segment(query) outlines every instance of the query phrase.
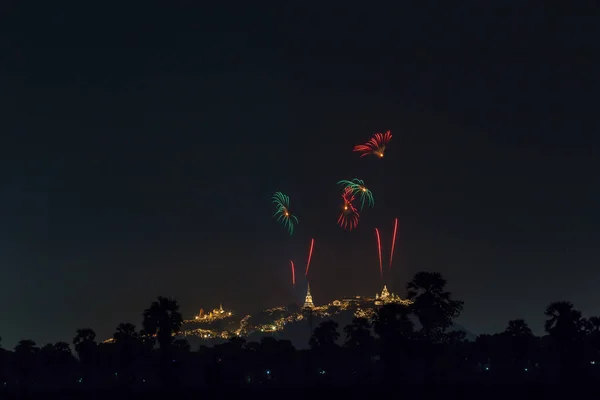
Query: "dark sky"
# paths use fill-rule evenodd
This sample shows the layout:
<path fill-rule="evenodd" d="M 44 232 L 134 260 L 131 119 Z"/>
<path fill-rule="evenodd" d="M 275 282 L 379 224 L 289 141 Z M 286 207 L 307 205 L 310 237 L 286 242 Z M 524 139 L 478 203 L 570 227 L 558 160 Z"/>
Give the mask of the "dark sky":
<path fill-rule="evenodd" d="M 599 270 L 600 183 L 599 132 L 600 55 L 598 11 L 590 1 L 556 8 L 520 1 L 500 7 L 430 3 L 420 7 L 315 7 L 282 5 L 278 8 L 222 7 L 187 9 L 24 9 L 2 6 L 0 31 L 0 335 L 8 348 L 24 337 L 42 343 L 72 339 L 77 328 L 92 327 L 105 339 L 119 322 L 141 323 L 141 313 L 158 294 L 177 297 L 185 315 L 222 304 L 242 313 L 302 299 L 304 280 L 292 291 L 287 261 L 291 258 L 303 269 L 310 238 L 316 239 L 310 282 L 315 302 L 323 303 L 344 295 L 372 294 L 381 289 L 373 228 L 381 228 L 387 260 L 394 216 L 401 221 L 393 274 L 386 279 L 394 291 L 403 294 L 406 281 L 418 270 L 441 271 L 455 297 L 466 301 L 460 323 L 475 333 L 501 331 L 510 318 L 524 318 L 541 334 L 544 307 L 553 300 L 571 300 L 587 315 L 600 315 Z M 349 234 L 337 226 L 338 179 L 363 178 L 374 193 L 377 207 L 364 211 L 359 229 Z M 272 219 L 271 195 L 279 189 L 289 194 L 300 223 L 291 238 Z M 388 128 L 394 135 L 385 159 L 358 159 L 351 147 Z"/>

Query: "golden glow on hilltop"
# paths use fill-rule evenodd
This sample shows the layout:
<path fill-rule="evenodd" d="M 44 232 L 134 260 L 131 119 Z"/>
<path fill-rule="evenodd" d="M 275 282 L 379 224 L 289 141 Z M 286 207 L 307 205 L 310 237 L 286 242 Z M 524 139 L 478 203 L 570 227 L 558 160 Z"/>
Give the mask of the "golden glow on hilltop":
<path fill-rule="evenodd" d="M 304 305 L 298 312 L 290 312 L 286 306 L 276 307 L 264 310 L 262 315 L 267 317 L 266 323 L 254 324 L 250 315 L 246 315 L 240 320 L 237 328 L 232 328 L 230 324 L 227 331 L 224 327 L 217 329 L 208 326 L 204 328 L 191 327 L 187 329 L 183 328 L 181 333 L 185 336 L 192 335 L 206 340 L 215 339 L 227 339 L 237 336 L 246 336 L 254 332 L 273 333 L 283 331 L 287 325 L 302 321 L 306 318 L 305 314 L 306 310 L 310 310 L 311 314 L 316 317 L 329 317 L 345 311 L 351 311 L 355 317 L 373 319 L 377 312 L 378 307 L 387 304 L 394 303 L 409 306 L 412 301 L 400 297 L 388 291 L 387 286 L 383 287 L 382 291 L 373 297 L 356 296 L 333 300 L 331 303 L 319 306 L 314 305 L 312 296 L 308 285 Z M 220 307 L 207 314 L 202 309 L 194 319 L 183 322 L 194 324 L 209 323 L 227 318 L 234 315 L 231 311 L 227 311 Z"/>
<path fill-rule="evenodd" d="M 221 304 L 218 309 L 214 309 L 209 313 L 205 313 L 203 309 L 201 308 L 198 315 L 194 316 L 194 320 L 187 320 L 183 323 L 190 323 L 194 322 L 207 323 L 226 318 L 233 316 L 233 314 L 231 311 L 227 311 L 223 309 Z"/>

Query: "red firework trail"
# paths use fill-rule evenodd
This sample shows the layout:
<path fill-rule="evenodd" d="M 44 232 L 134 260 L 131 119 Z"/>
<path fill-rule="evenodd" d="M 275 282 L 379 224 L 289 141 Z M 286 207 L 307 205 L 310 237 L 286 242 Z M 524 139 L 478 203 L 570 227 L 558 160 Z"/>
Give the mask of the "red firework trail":
<path fill-rule="evenodd" d="M 367 142 L 363 144 L 355 146 L 353 151 L 356 152 L 362 153 L 361 156 L 362 157 L 372 154 L 380 158 L 384 157 L 386 146 L 393 136 L 389 130 L 384 133 L 375 133 L 373 137 Z"/>
<path fill-rule="evenodd" d="M 312 256 L 314 243 L 314 238 L 311 239 L 311 244 L 310 246 L 308 259 L 305 274 L 307 277 L 309 269 Z"/>
<path fill-rule="evenodd" d="M 295 268 L 294 264 L 292 260 L 289 261 L 291 267 L 292 277 L 292 284 L 294 287 L 296 282 L 295 279 Z"/>
<path fill-rule="evenodd" d="M 379 257 L 380 275 L 383 280 L 382 258 L 381 245 L 379 230 L 376 227 L 375 229 L 376 237 L 377 237 L 378 253 Z"/>
<path fill-rule="evenodd" d="M 397 230 L 398 219 L 396 217 L 395 219 L 393 235 L 391 250 L 390 257 L 390 265 L 389 267 L 391 271 L 392 266 L 392 262 L 393 258 L 395 245 Z"/>

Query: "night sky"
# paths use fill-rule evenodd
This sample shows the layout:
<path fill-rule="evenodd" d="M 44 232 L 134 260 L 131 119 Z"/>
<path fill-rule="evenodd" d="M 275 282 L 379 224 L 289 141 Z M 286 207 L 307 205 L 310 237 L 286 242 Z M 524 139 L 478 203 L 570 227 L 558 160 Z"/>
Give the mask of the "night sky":
<path fill-rule="evenodd" d="M 448 280 L 448 289 L 466 305 L 458 322 L 474 333 L 502 331 L 510 318 L 525 318 L 541 334 L 544 306 L 555 300 L 570 300 L 588 316 L 600 314 L 599 270 L 600 210 L 599 108 L 600 24 L 592 1 L 556 8 L 528 5 L 485 8 L 469 1 L 462 4 L 371 8 L 283 5 L 279 8 L 223 7 L 187 9 L 25 9 L 3 6 L 0 19 L 0 330 L 3 347 L 12 347 L 19 339 L 32 338 L 40 344 L 62 340 L 71 342 L 77 328 L 92 327 L 101 339 L 108 338 L 120 321 L 140 325 L 142 312 L 158 294 L 176 297 L 185 316 L 222 304 L 240 313 L 302 300 L 306 283 L 302 275 L 311 236 L 316 238 L 311 274 L 311 290 L 317 305 L 349 294 L 373 295 L 381 289 L 373 228 L 381 228 L 386 261 L 395 217 L 399 218 L 399 235 L 392 276 L 385 279 L 393 291 L 403 295 L 406 281 L 420 270 L 440 271 Z M 346 232 L 336 225 L 339 208 L 338 179 L 362 178 L 375 194 L 376 208 L 363 211 L 358 231 Z M 292 238 L 272 218 L 271 194 L 279 190 L 288 193 L 300 222 Z M 352 147 L 389 128 L 394 135 L 384 159 L 358 158 Z M 298 287 L 292 291 L 288 259 L 298 264 Z"/>

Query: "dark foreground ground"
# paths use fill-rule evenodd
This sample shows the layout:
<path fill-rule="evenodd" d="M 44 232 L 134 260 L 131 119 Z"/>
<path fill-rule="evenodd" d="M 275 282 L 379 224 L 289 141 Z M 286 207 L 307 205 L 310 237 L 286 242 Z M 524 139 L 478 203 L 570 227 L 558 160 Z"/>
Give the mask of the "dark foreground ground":
<path fill-rule="evenodd" d="M 146 400 L 155 399 L 165 400 L 170 399 L 323 399 L 367 399 L 371 400 L 396 399 L 418 399 L 429 398 L 441 400 L 460 399 L 475 399 L 479 400 L 500 399 L 506 400 L 519 399 L 591 399 L 600 398 L 599 378 L 598 383 L 585 386 L 563 384 L 537 385 L 504 384 L 484 385 L 424 385 L 385 387 L 303 387 L 271 388 L 221 389 L 185 390 L 177 388 L 159 389 L 141 392 L 121 391 L 115 390 L 77 391 L 71 390 L 37 393 L 29 391 L 13 392 L 5 391 L 0 393 L 0 399 L 88 399 L 99 400 L 142 399 Z"/>

